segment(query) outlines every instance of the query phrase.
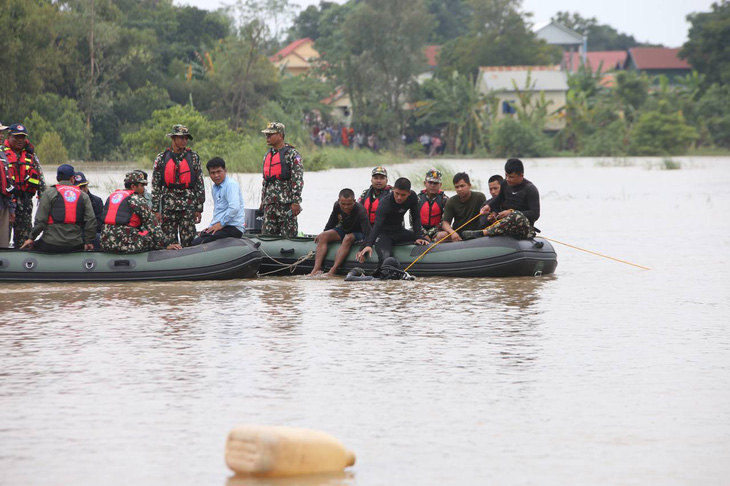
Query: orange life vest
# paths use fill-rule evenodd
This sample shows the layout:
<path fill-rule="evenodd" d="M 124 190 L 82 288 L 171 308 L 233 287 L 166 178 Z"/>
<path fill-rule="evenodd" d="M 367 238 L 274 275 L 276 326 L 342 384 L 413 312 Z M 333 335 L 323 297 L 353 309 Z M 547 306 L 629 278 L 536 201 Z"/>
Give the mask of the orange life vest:
<path fill-rule="evenodd" d="M 16 190 L 22 192 L 26 192 L 32 195 L 36 193 L 40 185 L 41 174 L 33 163 L 33 156 L 25 150 L 22 150 L 19 157 L 11 148 L 7 139 L 3 144 L 2 149 L 7 159 L 10 177 Z"/>
<path fill-rule="evenodd" d="M 446 197 L 444 192 L 441 190 L 431 202 L 427 199 L 425 190 L 422 190 L 418 197 L 420 212 L 420 217 L 422 226 L 427 227 L 437 226 L 441 222 L 444 208 L 446 203 Z"/>
<path fill-rule="evenodd" d="M 276 180 L 291 180 L 291 168 L 288 163 L 284 160 L 286 153 L 290 150 L 290 146 L 286 145 L 274 155 L 272 149 L 265 155 L 263 165 L 263 177 L 265 181 L 270 182 Z"/>
<path fill-rule="evenodd" d="M 105 204 L 103 215 L 104 224 L 129 226 L 137 228 L 141 226 L 142 222 L 140 217 L 132 211 L 129 200 L 134 191 L 130 190 L 117 190 L 110 195 Z"/>
<path fill-rule="evenodd" d="M 371 225 L 375 223 L 376 213 L 379 203 L 379 199 L 389 193 L 391 192 L 392 186 L 388 185 L 382 190 L 381 195 L 376 197 L 374 193 L 374 189 L 372 185 L 363 197 L 359 201 L 365 208 L 368 214 L 369 220 Z"/>
<path fill-rule="evenodd" d="M 48 220 L 48 224 L 82 224 L 84 221 L 84 205 L 82 202 L 82 190 L 75 186 L 62 184 L 52 186 L 58 191 L 59 195 L 55 200 L 52 205 Z"/>
<path fill-rule="evenodd" d="M 192 151 L 186 148 L 182 159 L 179 164 L 174 161 L 172 156 L 173 152 L 169 147 L 165 152 L 163 156 L 162 166 L 163 180 L 165 186 L 170 189 L 188 189 L 193 186 L 197 177 L 197 173 L 193 167 Z"/>

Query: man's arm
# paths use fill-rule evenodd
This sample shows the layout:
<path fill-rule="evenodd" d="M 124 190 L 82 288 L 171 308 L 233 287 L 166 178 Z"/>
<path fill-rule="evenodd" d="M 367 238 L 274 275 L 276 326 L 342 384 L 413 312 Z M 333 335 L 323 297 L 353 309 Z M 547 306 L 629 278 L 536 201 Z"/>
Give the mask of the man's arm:
<path fill-rule="evenodd" d="M 35 217 L 34 225 L 30 232 L 29 239 L 34 240 L 46 229 L 52 204 L 55 197 L 52 196 L 49 191 L 44 192 L 41 197 Z M 54 196 L 58 197 L 58 191 L 53 191 L 57 193 Z"/>
<path fill-rule="evenodd" d="M 47 188 L 44 176 L 38 157 L 34 153 L 33 157 L 33 161 L 39 174 L 39 183 L 38 194 L 42 194 Z"/>
<path fill-rule="evenodd" d="M 336 227 L 338 223 L 337 215 L 338 211 L 337 204 L 336 202 L 334 206 L 326 224 L 323 231 L 327 231 Z"/>
<path fill-rule="evenodd" d="M 364 234 L 364 240 L 368 240 L 371 230 L 371 228 L 367 211 L 362 205 L 356 204 L 355 208 L 353 209 L 357 211 L 357 219 L 358 219 L 361 232 Z"/>
<path fill-rule="evenodd" d="M 420 239 L 422 234 L 422 226 L 418 202 L 418 196 L 412 191 L 410 196 L 409 196 L 412 200 L 409 208 L 410 216 L 411 216 L 413 232 L 415 233 L 416 237 Z"/>
<path fill-rule="evenodd" d="M 369 234 L 367 239 L 365 239 L 361 248 L 369 247 L 373 247 L 375 241 L 379 235 L 386 218 L 387 213 L 390 209 L 390 197 L 385 197 L 380 200 L 376 213 L 375 221 Z"/>
<path fill-rule="evenodd" d="M 160 202 L 162 195 L 163 184 L 161 164 L 163 159 L 164 152 L 159 154 L 158 154 L 153 164 L 151 187 L 152 197 L 152 208 L 155 213 L 160 212 Z"/>
<path fill-rule="evenodd" d="M 539 192 L 535 185 L 530 184 L 526 191 L 526 202 L 528 209 L 521 212 L 528 218 L 528 220 L 533 224 L 539 219 L 540 215 L 540 201 Z"/>
<path fill-rule="evenodd" d="M 84 205 L 84 235 L 83 239 L 85 244 L 90 245 L 96 236 L 97 220 L 90 197 L 86 193 L 82 192 L 81 195 L 81 200 Z"/>
<path fill-rule="evenodd" d="M 301 155 L 296 151 L 291 158 L 291 184 L 292 204 L 301 204 L 302 200 L 302 192 L 304 183 L 303 176 L 303 161 Z"/>
<path fill-rule="evenodd" d="M 195 193 L 196 207 L 195 212 L 202 213 L 204 205 L 205 199 L 205 188 L 202 170 L 199 155 L 195 152 L 192 153 L 193 159 L 193 165 L 194 171 L 196 175 L 195 186 Z"/>
<path fill-rule="evenodd" d="M 454 217 L 454 209 L 453 211 L 454 202 L 451 200 L 459 197 L 456 195 L 450 198 L 446 203 L 442 219 L 442 230 L 445 231 L 449 234 L 453 232 L 453 227 L 451 226 L 451 222 Z M 449 238 L 453 241 L 461 241 L 461 237 L 457 233 L 453 233 Z"/>

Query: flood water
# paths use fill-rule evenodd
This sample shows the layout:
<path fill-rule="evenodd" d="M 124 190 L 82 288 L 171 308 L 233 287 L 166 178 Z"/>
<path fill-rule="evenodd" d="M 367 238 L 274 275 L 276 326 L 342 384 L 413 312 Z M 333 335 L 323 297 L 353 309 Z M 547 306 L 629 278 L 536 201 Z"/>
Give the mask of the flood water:
<path fill-rule="evenodd" d="M 284 485 L 506 484 L 725 485 L 730 481 L 730 271 L 730 158 L 680 158 L 681 170 L 661 170 L 661 159 L 526 159 L 526 177 L 539 186 L 543 213 L 537 225 L 545 236 L 652 268 L 647 271 L 558 245 L 557 274 L 540 278 L 479 279 L 421 278 L 414 282 L 347 283 L 340 279 L 292 277 L 216 282 L 4 285 L 0 305 L 0 485 Z M 356 453 L 358 463 L 345 474 L 290 481 L 234 480 L 222 457 L 226 435 L 234 425 L 246 423 L 308 427 L 330 432 Z M 369 184 L 369 169 L 348 169 L 306 174 L 301 229 L 308 234 L 321 231 L 339 189 L 346 185 L 359 192 Z M 503 160 L 443 162 L 454 170 L 467 170 L 485 191 L 489 175 L 502 172 Z M 87 171 L 95 193 L 105 197 L 123 172 Z M 258 204 L 259 175 L 238 175 L 250 206 Z M 425 174 L 429 161 L 391 168 L 392 175 Z"/>

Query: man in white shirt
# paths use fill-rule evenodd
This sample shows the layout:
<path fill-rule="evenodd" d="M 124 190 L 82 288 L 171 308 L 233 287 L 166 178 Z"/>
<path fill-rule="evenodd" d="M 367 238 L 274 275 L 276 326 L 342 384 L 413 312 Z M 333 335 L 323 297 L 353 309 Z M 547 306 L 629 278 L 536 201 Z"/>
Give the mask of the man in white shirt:
<path fill-rule="evenodd" d="M 241 238 L 245 228 L 244 203 L 239 184 L 233 179 L 226 175 L 225 162 L 221 157 L 215 157 L 206 163 L 206 168 L 213 183 L 212 191 L 214 206 L 214 213 L 210 226 L 201 232 L 192 242 L 192 246 L 201 244 L 224 238 Z"/>

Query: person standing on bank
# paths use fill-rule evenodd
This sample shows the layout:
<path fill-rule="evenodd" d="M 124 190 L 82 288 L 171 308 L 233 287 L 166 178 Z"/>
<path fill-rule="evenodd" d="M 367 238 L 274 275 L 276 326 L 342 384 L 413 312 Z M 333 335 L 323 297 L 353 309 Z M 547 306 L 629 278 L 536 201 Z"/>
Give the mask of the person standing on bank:
<path fill-rule="evenodd" d="M 379 265 L 387 258 L 392 256 L 392 243 L 414 242 L 419 245 L 428 245 L 428 241 L 421 238 L 422 230 L 419 212 L 418 195 L 412 190 L 410 181 L 406 178 L 399 178 L 395 182 L 391 193 L 384 196 L 380 201 L 376 216 L 375 223 L 356 257 L 360 263 L 364 262 L 365 258 L 371 255 L 374 246 L 378 255 Z M 404 215 L 409 210 L 413 221 L 413 231 L 404 228 Z"/>
<path fill-rule="evenodd" d="M 31 230 L 29 236 L 22 245 L 20 249 L 29 249 L 49 253 L 65 253 L 83 250 L 92 251 L 93 246 L 92 242 L 96 234 L 96 220 L 89 196 L 79 188 L 74 185 L 74 168 L 67 164 L 63 164 L 57 168 L 57 184 L 43 192 L 35 217 L 35 224 Z M 38 241 L 33 240 L 43 233 Z"/>
<path fill-rule="evenodd" d="M 244 200 L 238 183 L 232 178 L 227 176 L 224 159 L 215 157 L 207 162 L 206 168 L 213 183 L 212 192 L 214 207 L 213 217 L 209 227 L 203 230 L 193 241 L 191 247 L 224 238 L 241 238 L 245 230 L 245 221 Z"/>
<path fill-rule="evenodd" d="M 189 246 L 197 233 L 195 225 L 200 222 L 205 200 L 205 191 L 199 155 L 187 147 L 188 141 L 193 138 L 186 126 L 177 123 L 167 135 L 172 141 L 171 146 L 157 156 L 154 163 L 152 186 L 152 199 L 153 209 L 167 241 L 171 243 L 179 242 L 184 247 Z"/>
<path fill-rule="evenodd" d="M 292 145 L 284 143 L 285 129 L 284 123 L 272 122 L 262 131 L 266 136 L 267 145 L 271 147 L 265 156 L 263 162 L 263 183 L 261 203 L 261 208 L 264 212 L 263 219 L 262 234 L 271 235 L 279 235 L 289 238 L 297 237 L 298 227 L 297 217 L 302 210 L 303 170 L 302 157 Z"/>
<path fill-rule="evenodd" d="M 46 188 L 45 182 L 40 164 L 32 146 L 27 139 L 28 132 L 26 127 L 18 122 L 8 127 L 8 137 L 3 143 L 1 148 L 5 155 L 8 163 L 10 175 L 13 182 L 15 203 L 15 220 L 12 225 L 14 248 L 18 248 L 28 239 L 33 223 L 32 215 L 33 209 L 33 198 L 35 194 L 39 198 Z"/>

